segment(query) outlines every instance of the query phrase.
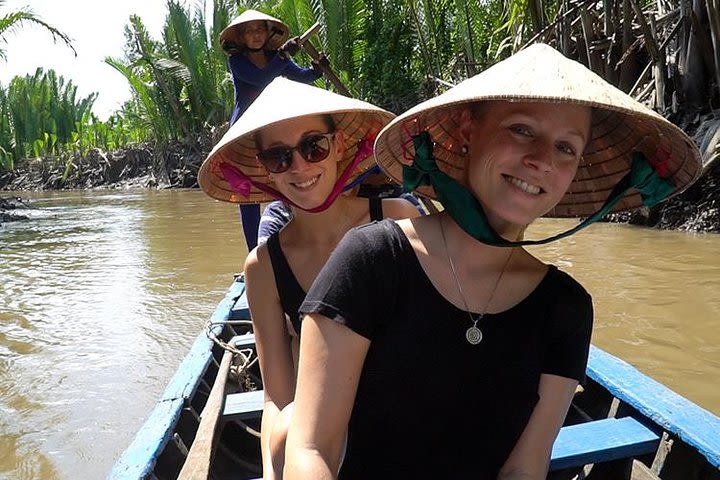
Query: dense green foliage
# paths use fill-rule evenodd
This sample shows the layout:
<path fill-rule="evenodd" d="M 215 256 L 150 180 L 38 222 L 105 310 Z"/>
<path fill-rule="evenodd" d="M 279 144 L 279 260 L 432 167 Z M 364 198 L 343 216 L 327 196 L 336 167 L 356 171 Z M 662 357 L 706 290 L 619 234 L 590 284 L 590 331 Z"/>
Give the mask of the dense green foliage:
<path fill-rule="evenodd" d="M 720 103 L 720 16 L 717 12 L 718 0 L 697 0 L 690 9 L 678 0 L 638 3 L 634 0 L 586 0 L 581 2 L 529 0 L 288 0 L 247 1 L 213 0 L 211 18 L 206 18 L 204 6 L 167 0 L 167 16 L 161 38 L 152 39 L 139 16 L 129 17 L 125 30 L 126 46 L 123 58 L 106 58 L 106 64 L 126 77 L 133 96 L 108 122 L 99 122 L 90 112 L 94 98 L 75 99 L 75 87 L 48 71 L 13 80 L 7 89 L 0 85 L 0 170 L 12 168 L 13 161 L 24 156 L 57 155 L 86 151 L 90 148 L 113 149 L 131 142 L 151 141 L 160 146 L 177 141 L 192 145 L 209 132 L 224 128 L 231 112 L 233 91 L 225 56 L 217 43 L 220 31 L 238 14 L 251 7 L 285 20 L 292 35 L 300 35 L 317 21 L 323 26 L 311 42 L 328 56 L 332 67 L 352 95 L 399 113 L 535 41 L 549 42 L 665 115 L 683 115 L 696 115 Z M 0 17 L 0 40 L 6 31 L 2 20 L 24 18 L 32 13 L 22 10 L 21 15 Z M 307 66 L 310 59 L 302 51 L 294 60 Z"/>
<path fill-rule="evenodd" d="M 13 78 L 6 90 L 0 87 L 0 167 L 12 169 L 15 159 L 30 157 L 64 157 L 75 153 L 83 155 L 91 148 L 113 149 L 140 139 L 124 127 L 123 117 L 113 116 L 106 122 L 99 122 L 91 110 L 97 94 L 93 94 L 85 98 L 77 98 L 77 87 L 70 82 L 66 83 L 63 77 L 58 77 L 53 70 L 46 72 L 40 67 L 35 74 Z"/>
<path fill-rule="evenodd" d="M 58 136 L 54 130 L 44 130 L 40 123 L 47 123 L 50 119 L 59 121 L 62 129 L 67 126 L 68 114 L 72 117 L 77 117 L 76 112 L 67 112 L 68 100 L 75 97 L 75 89 L 70 84 L 63 88 L 63 79 L 57 79 L 52 72 L 52 78 L 44 77 L 40 69 L 34 77 L 26 77 L 25 82 L 21 80 L 11 82 L 11 89 L 7 92 L 0 84 L 0 172 L 13 168 L 14 159 L 27 154 L 29 148 L 41 149 L 45 147 L 56 148 Z M 49 33 L 55 42 L 61 41 L 74 51 L 68 37 L 54 27 L 46 23 L 27 7 L 6 13 L 1 12 L 6 0 L 0 0 L 0 62 L 6 59 L 6 38 L 27 25 L 37 25 Z M 48 107 L 47 101 L 67 110 L 63 112 L 40 112 L 36 114 L 21 111 L 23 106 Z M 84 102 L 79 107 L 84 110 L 89 109 L 93 100 L 89 100 L 89 105 Z M 18 92 L 13 91 L 13 82 Z"/>

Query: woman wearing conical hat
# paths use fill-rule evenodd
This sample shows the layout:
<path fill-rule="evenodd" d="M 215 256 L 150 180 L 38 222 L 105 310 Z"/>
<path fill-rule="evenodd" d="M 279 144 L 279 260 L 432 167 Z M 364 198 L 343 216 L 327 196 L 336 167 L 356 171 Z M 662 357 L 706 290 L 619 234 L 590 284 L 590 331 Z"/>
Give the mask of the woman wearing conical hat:
<path fill-rule="evenodd" d="M 653 204 L 680 192 L 699 176 L 699 151 L 683 131 L 549 46 L 537 43 L 396 118 L 382 130 L 375 143 L 375 158 L 388 175 L 421 194 L 441 201 L 443 212 L 395 223 L 383 221 L 354 229 L 344 237 L 311 287 L 301 308 L 303 333 L 294 412 L 287 437 L 285 480 L 337 478 L 344 479 L 377 478 L 546 479 L 552 445 L 564 420 L 577 385 L 584 380 L 593 322 L 592 296 L 568 274 L 535 258 L 523 246 L 551 241 L 577 231 L 612 210 Z M 524 239 L 525 227 L 541 216 L 583 216 L 577 227 L 545 239 Z"/>
<path fill-rule="evenodd" d="M 304 68 L 297 65 L 285 54 L 278 49 L 288 40 L 288 28 L 281 20 L 250 8 L 234 19 L 221 33 L 219 37 L 220 45 L 229 56 L 228 61 L 233 78 L 235 103 L 230 122 L 231 126 L 267 85 L 275 78 L 279 76 L 306 83 L 311 83 L 322 76 L 322 70 L 314 62 L 312 68 Z"/>
<path fill-rule="evenodd" d="M 280 20 L 264 13 L 250 9 L 245 11 L 231 22 L 221 33 L 219 37 L 220 45 L 228 55 L 228 63 L 234 86 L 234 106 L 229 125 L 234 124 L 252 102 L 273 79 L 279 76 L 306 83 L 311 83 L 322 76 L 322 71 L 317 63 L 313 62 L 312 68 L 303 68 L 294 63 L 285 52 L 280 50 L 288 38 L 288 27 Z M 260 219 L 260 207 L 257 203 L 240 206 L 240 216 L 248 250 L 254 248 L 257 243 L 258 227 Z"/>
<path fill-rule="evenodd" d="M 369 199 L 341 194 L 346 185 L 375 165 L 372 149 L 375 136 L 394 115 L 371 104 L 278 77 L 260 95 L 214 148 L 200 169 L 199 184 L 213 198 L 236 203 L 257 202 L 279 199 L 290 205 L 294 216 L 284 228 L 248 254 L 244 267 L 246 287 L 262 374 L 265 397 L 261 432 L 264 478 L 275 478 L 282 470 L 285 434 L 295 386 L 300 328 L 298 309 L 308 288 L 338 242 L 350 228 L 381 218 L 404 218 L 420 215 L 414 205 L 403 199 Z"/>

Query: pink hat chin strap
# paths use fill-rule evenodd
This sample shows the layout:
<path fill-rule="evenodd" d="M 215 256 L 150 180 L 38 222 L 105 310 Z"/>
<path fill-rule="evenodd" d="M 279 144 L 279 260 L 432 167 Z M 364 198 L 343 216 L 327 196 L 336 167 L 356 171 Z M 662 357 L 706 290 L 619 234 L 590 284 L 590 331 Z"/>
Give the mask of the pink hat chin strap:
<path fill-rule="evenodd" d="M 219 163 L 219 168 L 224 178 L 228 183 L 234 192 L 245 198 L 249 198 L 251 192 L 251 188 L 254 187 L 263 192 L 277 199 L 282 200 L 302 210 L 312 213 L 316 213 L 326 210 L 336 199 L 342 192 L 352 173 L 359 164 L 368 157 L 373 154 L 373 147 L 375 134 L 368 133 L 359 143 L 358 148 L 353 159 L 346 167 L 336 182 L 331 192 L 323 203 L 315 207 L 307 209 L 297 205 L 280 192 L 264 183 L 253 180 L 235 166 L 225 162 Z"/>

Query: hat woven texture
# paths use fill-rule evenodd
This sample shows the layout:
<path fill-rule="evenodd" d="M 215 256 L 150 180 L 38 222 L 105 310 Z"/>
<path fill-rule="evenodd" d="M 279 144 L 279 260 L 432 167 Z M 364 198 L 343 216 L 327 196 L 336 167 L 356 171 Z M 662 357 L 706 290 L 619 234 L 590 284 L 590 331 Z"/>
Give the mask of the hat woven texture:
<path fill-rule="evenodd" d="M 264 127 L 303 116 L 330 115 L 335 122 L 336 130 L 344 132 L 346 149 L 342 159 L 338 163 L 338 175 L 346 168 L 354 158 L 360 141 L 368 135 L 374 136 L 394 118 L 394 114 L 369 103 L 299 82 L 277 77 L 264 90 L 214 147 L 200 168 L 198 175 L 198 184 L 209 196 L 221 200 L 236 203 L 257 203 L 271 201 L 273 197 L 253 186 L 247 198 L 235 193 L 223 176 L 219 166 L 223 162 L 233 165 L 254 181 L 273 186 L 266 170 L 256 158 L 258 151 L 255 140 L 255 133 Z M 348 183 L 375 165 L 374 155 L 369 155 L 357 165 L 349 179 Z"/>
<path fill-rule="evenodd" d="M 245 11 L 233 20 L 219 35 L 219 42 L 221 46 L 226 41 L 231 41 L 240 46 L 245 46 L 245 42 L 242 33 L 242 26 L 247 23 L 252 21 L 261 20 L 268 22 L 268 34 L 273 36 L 269 37 L 268 46 L 271 50 L 276 50 L 288 40 L 289 31 L 287 25 L 280 20 L 264 13 L 251 9 Z M 279 31 L 273 35 L 274 28 Z"/>
<path fill-rule="evenodd" d="M 410 136 L 426 129 L 435 143 L 434 155 L 440 169 L 464 185 L 466 161 L 473 156 L 461 153 L 462 143 L 458 135 L 460 112 L 465 104 L 490 100 L 579 104 L 594 107 L 591 138 L 584 152 L 575 177 L 566 194 L 554 209 L 544 215 L 550 217 L 582 217 L 591 215 L 601 207 L 618 181 L 629 172 L 633 153 L 641 150 L 649 160 L 664 158 L 659 173 L 673 182 L 675 189 L 667 198 L 677 195 L 698 178 L 702 170 L 700 153 L 696 145 L 680 128 L 610 84 L 580 63 L 569 59 L 553 48 L 544 44 L 534 44 L 479 74 L 464 81 L 436 97 L 419 104 L 396 118 L 382 130 L 375 143 L 375 153 L 378 164 L 393 179 L 402 182 L 402 164 L 411 164 L 414 150 Z M 628 210 L 642 205 L 640 193 L 633 191 L 619 201 L 613 211 Z M 420 186 L 415 192 L 427 197 L 436 198 L 432 186 Z"/>

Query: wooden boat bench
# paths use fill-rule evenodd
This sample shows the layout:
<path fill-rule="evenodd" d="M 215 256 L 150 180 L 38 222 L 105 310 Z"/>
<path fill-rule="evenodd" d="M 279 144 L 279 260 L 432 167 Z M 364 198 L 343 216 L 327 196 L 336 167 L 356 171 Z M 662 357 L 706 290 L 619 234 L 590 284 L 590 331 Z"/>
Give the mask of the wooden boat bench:
<path fill-rule="evenodd" d="M 661 436 L 631 417 L 601 419 L 563 427 L 560 432 L 553 447 L 551 458 L 550 471 L 627 458 L 631 458 L 656 452 Z M 223 414 L 223 419 L 237 419 L 244 420 L 261 417 L 264 399 L 262 390 L 257 391 L 237 393 L 227 395 Z"/>
<path fill-rule="evenodd" d="M 657 449 L 662 437 L 632 417 L 608 418 L 562 427 L 552 449 L 550 471 L 628 458 L 632 458 L 642 455 L 654 453 Z"/>
<path fill-rule="evenodd" d="M 263 390 L 252 391 L 228 394 L 225 400 L 225 404 L 223 412 L 223 420 L 229 420 L 233 419 L 246 420 L 258 418 L 261 416 L 264 402 L 264 394 Z"/>

